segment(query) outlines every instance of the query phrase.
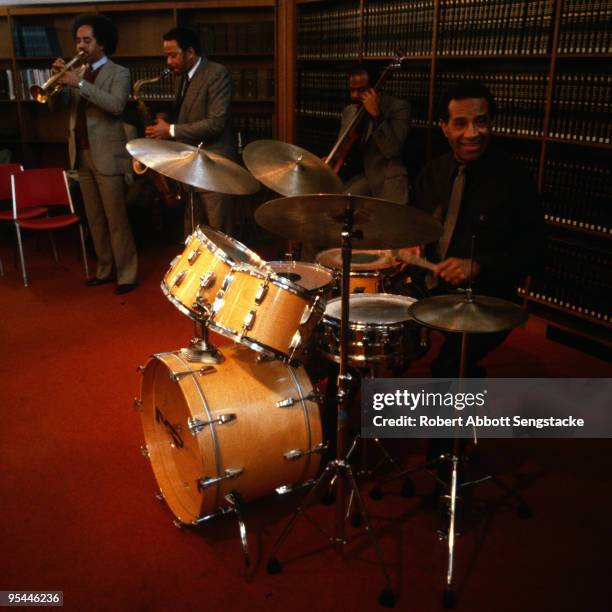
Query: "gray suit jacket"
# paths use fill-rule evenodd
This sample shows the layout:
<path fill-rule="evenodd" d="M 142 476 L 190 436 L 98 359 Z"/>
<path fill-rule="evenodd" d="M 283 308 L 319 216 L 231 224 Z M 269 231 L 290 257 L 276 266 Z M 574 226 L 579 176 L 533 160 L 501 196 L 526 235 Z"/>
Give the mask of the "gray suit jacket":
<path fill-rule="evenodd" d="M 402 158 L 402 152 L 410 126 L 410 112 L 408 102 L 382 93 L 381 98 L 381 117 L 376 121 L 370 119 L 365 143 L 361 149 L 365 175 L 371 192 L 374 197 L 379 197 L 403 203 L 407 203 L 409 186 L 406 167 Z M 350 121 L 356 111 L 355 106 L 351 105 L 344 109 L 341 122 L 341 132 Z"/>
<path fill-rule="evenodd" d="M 128 99 L 130 88 L 130 74 L 127 68 L 117 65 L 109 59 L 99 72 L 94 83 L 84 82 L 82 89 L 66 88 L 59 94 L 50 99 L 51 110 L 68 104 L 70 108 L 69 152 L 71 169 L 75 167 L 77 155 L 77 147 L 75 135 L 77 108 L 81 95 L 87 99 L 86 114 L 87 126 L 91 157 L 98 171 L 104 175 L 118 175 L 128 173 L 130 166 L 130 157 L 125 147 L 127 141 L 122 119 L 122 114 Z"/>
<path fill-rule="evenodd" d="M 236 147 L 233 134 L 230 107 L 232 91 L 232 84 L 229 71 L 224 66 L 203 58 L 190 83 L 181 106 L 174 128 L 176 141 L 195 146 L 203 142 L 203 148 L 233 160 L 237 159 Z"/>

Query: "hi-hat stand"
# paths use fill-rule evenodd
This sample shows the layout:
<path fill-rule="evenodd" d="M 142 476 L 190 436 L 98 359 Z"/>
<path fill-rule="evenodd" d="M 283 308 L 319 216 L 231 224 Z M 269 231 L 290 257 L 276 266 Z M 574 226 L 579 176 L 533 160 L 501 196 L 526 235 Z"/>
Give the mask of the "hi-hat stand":
<path fill-rule="evenodd" d="M 378 565 L 384 578 L 385 585 L 378 599 L 379 603 L 386 607 L 394 607 L 395 601 L 390 576 L 382 557 L 380 545 L 373 533 L 370 521 L 352 468 L 349 461 L 356 447 L 356 437 L 347 452 L 349 387 L 352 379 L 348 369 L 350 270 L 353 238 L 361 238 L 364 234 L 359 230 L 354 230 L 354 208 L 353 197 L 348 195 L 344 215 L 344 226 L 341 233 L 342 255 L 341 310 L 340 335 L 340 363 L 337 388 L 337 405 L 336 458 L 328 462 L 320 476 L 279 536 L 273 546 L 267 567 L 269 574 L 280 573 L 282 566 L 276 555 L 278 550 L 289 534 L 299 517 L 303 515 L 313 523 L 322 534 L 326 535 L 341 555 L 344 551 L 344 546 L 348 543 L 345 537 L 345 523 L 349 516 L 353 499 L 375 550 Z M 335 529 L 333 534 L 328 533 L 306 511 L 326 483 L 335 491 Z M 347 504 L 347 493 L 350 489 L 350 496 Z"/>

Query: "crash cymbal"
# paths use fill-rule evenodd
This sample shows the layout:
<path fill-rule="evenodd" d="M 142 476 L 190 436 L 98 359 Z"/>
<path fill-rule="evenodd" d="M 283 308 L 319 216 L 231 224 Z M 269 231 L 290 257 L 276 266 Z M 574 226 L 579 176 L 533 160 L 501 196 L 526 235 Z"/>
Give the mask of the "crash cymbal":
<path fill-rule="evenodd" d="M 429 297 L 417 301 L 410 308 L 412 315 L 416 321 L 428 327 L 451 332 L 481 333 L 496 332 L 513 329 L 527 320 L 527 312 L 516 304 L 502 299 L 480 295 L 472 295 L 470 299 L 465 295 L 457 295 L 453 294 Z"/>
<path fill-rule="evenodd" d="M 129 153 L 136 159 L 151 169 L 165 176 L 200 190 L 237 195 L 245 195 L 257 192 L 261 188 L 259 184 L 248 171 L 234 162 L 224 157 L 201 148 L 166 140 L 140 138 L 131 140 L 126 146 Z"/>
<path fill-rule="evenodd" d="M 243 151 L 243 157 L 245 164 L 251 173 L 262 183 L 272 190 L 286 196 L 319 193 L 340 193 L 344 190 L 342 182 L 329 166 L 313 154 L 297 146 L 282 142 L 271 140 L 260 140 L 248 144 Z"/>
<path fill-rule="evenodd" d="M 335 194 L 317 194 L 296 196 L 271 200 L 259 207 L 255 213 L 257 223 L 271 232 L 290 239 L 314 243 L 318 246 L 341 247 L 341 234 L 345 221 L 345 210 L 351 200 L 354 206 L 354 229 L 363 231 L 363 239 L 355 239 L 353 245 L 360 249 L 381 249 L 413 246 L 435 241 L 442 234 L 442 225 L 432 217 L 419 209 L 376 198 Z"/>

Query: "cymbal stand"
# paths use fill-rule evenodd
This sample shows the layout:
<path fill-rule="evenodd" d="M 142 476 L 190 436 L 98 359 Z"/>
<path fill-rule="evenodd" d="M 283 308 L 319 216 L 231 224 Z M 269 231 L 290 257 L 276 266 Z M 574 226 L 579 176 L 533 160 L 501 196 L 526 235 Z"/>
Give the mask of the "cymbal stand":
<path fill-rule="evenodd" d="M 224 358 L 218 349 L 208 342 L 208 329 L 203 323 L 202 319 L 194 319 L 194 336 L 191 338 L 189 346 L 180 349 L 181 353 L 191 362 L 207 364 L 217 364 L 222 362 Z"/>
<path fill-rule="evenodd" d="M 283 567 L 275 555 L 301 514 L 315 525 L 320 532 L 327 536 L 340 555 L 344 554 L 344 548 L 347 543 L 345 536 L 345 522 L 348 516 L 347 497 L 347 488 L 350 488 L 350 499 L 354 499 L 368 534 L 374 547 L 379 567 L 383 575 L 386 585 L 378 599 L 379 603 L 386 607 L 393 607 L 395 603 L 390 577 L 383 559 L 379 543 L 373 533 L 370 521 L 349 459 L 356 446 L 356 438 L 347 453 L 349 388 L 352 377 L 348 371 L 350 268 L 353 238 L 363 238 L 362 231 L 353 231 L 354 223 L 354 200 L 349 196 L 345 212 L 345 221 L 341 235 L 342 243 L 341 323 L 340 328 L 340 364 L 337 388 L 337 403 L 336 458 L 328 462 L 320 476 L 277 539 L 272 548 L 267 568 L 270 574 L 279 573 Z M 306 510 L 326 482 L 335 489 L 335 531 L 331 535 L 319 525 L 312 517 L 307 514 Z"/>

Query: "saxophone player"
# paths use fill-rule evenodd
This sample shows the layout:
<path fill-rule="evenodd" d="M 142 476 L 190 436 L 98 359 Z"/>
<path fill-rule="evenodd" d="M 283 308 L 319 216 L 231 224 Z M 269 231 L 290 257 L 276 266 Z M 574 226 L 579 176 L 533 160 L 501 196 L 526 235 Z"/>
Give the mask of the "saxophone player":
<path fill-rule="evenodd" d="M 129 171 L 130 159 L 125 147 L 126 137 L 122 121 L 122 114 L 129 96 L 130 84 L 129 70 L 114 63 L 109 57 L 116 49 L 118 37 L 114 24 L 105 16 L 98 14 L 82 14 L 75 19 L 72 29 L 77 51 L 86 65 L 84 70 L 67 69 L 57 80 L 64 87 L 58 94 L 49 98 L 50 109 L 66 106 L 70 107 L 69 149 L 71 169 L 77 169 L 88 222 L 97 257 L 97 274 L 86 281 L 86 286 L 96 286 L 116 281 L 115 295 L 125 294 L 136 288 L 138 262 L 135 244 L 126 209 L 124 176 Z M 51 70 L 57 74 L 65 68 L 64 60 L 56 59 Z"/>

